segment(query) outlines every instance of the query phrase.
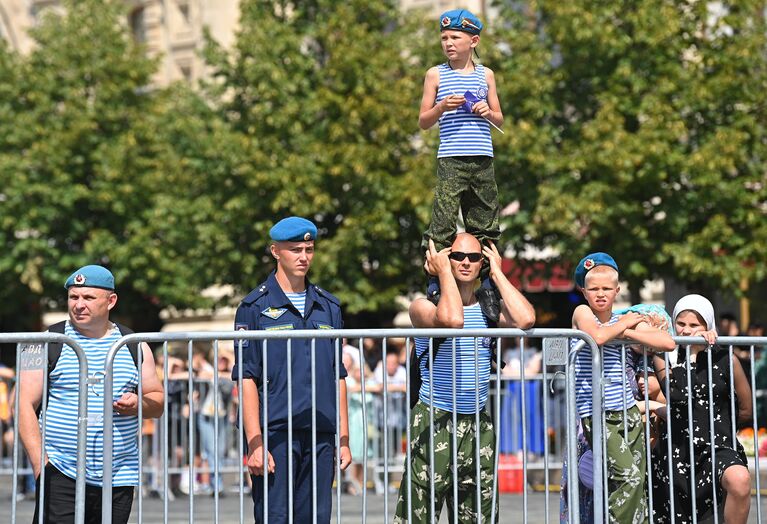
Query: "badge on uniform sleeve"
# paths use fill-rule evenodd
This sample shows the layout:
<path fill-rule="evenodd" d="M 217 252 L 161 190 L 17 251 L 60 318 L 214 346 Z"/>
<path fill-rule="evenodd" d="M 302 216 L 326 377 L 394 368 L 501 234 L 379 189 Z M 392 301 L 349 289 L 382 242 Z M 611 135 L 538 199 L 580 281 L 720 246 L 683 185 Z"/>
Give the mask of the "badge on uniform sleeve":
<path fill-rule="evenodd" d="M 272 319 L 277 319 L 284 314 L 288 310 L 285 308 L 277 308 L 269 307 L 260 313 Z"/>
<path fill-rule="evenodd" d="M 235 331 L 246 331 L 250 328 L 249 327 L 247 323 L 236 323 L 235 326 Z M 243 348 L 247 348 L 249 344 L 249 340 L 234 340 L 234 344 L 236 349 L 238 347 L 240 342 L 242 342 L 242 346 Z"/>

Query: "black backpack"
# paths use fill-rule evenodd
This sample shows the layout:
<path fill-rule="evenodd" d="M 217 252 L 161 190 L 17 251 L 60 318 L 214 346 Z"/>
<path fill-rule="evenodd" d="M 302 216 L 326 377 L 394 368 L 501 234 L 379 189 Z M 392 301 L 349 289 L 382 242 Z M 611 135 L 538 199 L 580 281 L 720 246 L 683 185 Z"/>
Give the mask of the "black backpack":
<path fill-rule="evenodd" d="M 410 408 L 413 409 L 419 400 L 419 394 L 422 383 L 422 379 L 420 371 L 420 364 L 423 359 L 427 359 L 426 364 L 428 370 L 428 350 L 424 352 L 421 356 L 417 355 L 415 344 L 414 344 L 410 354 L 409 391 L 409 398 Z M 495 371 L 497 358 L 497 337 L 492 337 L 490 342 L 491 354 L 491 369 Z M 433 338 L 432 360 L 436 359 L 438 350 L 442 343 L 450 339 L 444 338 Z M 488 328 L 495 328 L 498 324 L 487 318 Z M 501 364 L 501 370 L 506 364 L 502 359 Z"/>

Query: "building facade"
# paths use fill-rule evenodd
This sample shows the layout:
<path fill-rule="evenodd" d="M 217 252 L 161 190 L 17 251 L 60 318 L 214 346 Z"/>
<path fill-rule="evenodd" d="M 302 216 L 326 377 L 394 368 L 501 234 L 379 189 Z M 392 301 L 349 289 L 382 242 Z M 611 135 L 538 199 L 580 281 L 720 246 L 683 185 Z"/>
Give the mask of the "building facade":
<path fill-rule="evenodd" d="M 226 48 L 233 43 L 238 25 L 240 0 L 125 0 L 127 23 L 137 41 L 142 42 L 152 56 L 160 56 L 161 62 L 154 79 L 155 85 L 162 86 L 181 80 L 194 84 L 207 76 L 208 71 L 200 54 L 204 41 L 204 32 L 207 28 L 213 38 Z M 0 37 L 13 49 L 27 54 L 35 44 L 28 31 L 39 22 L 46 11 L 61 8 L 61 0 L 0 0 Z M 445 10 L 461 7 L 472 11 L 484 20 L 488 18 L 489 0 L 400 0 L 401 9 L 421 9 L 436 17 Z"/>
<path fill-rule="evenodd" d="M 200 52 L 204 43 L 204 30 L 208 30 L 213 38 L 224 46 L 228 46 L 234 41 L 239 17 L 239 0 L 125 0 L 126 10 L 126 21 L 135 39 L 145 45 L 150 55 L 160 57 L 160 65 L 153 82 L 160 87 L 181 79 L 193 84 L 208 74 Z M 0 0 L 0 35 L 11 48 L 27 54 L 35 45 L 28 31 L 37 25 L 48 10 L 61 9 L 59 0 Z"/>

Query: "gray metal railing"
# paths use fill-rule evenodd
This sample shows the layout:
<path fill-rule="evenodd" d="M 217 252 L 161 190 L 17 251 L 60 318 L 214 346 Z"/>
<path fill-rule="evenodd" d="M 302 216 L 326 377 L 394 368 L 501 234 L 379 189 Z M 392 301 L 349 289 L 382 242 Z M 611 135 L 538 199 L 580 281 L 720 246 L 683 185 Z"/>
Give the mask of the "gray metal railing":
<path fill-rule="evenodd" d="M 333 339 L 335 346 L 335 376 L 339 380 L 340 338 L 357 339 L 370 338 L 383 340 L 384 363 L 386 359 L 386 340 L 390 338 L 406 338 L 409 342 L 416 337 L 429 338 L 452 338 L 455 348 L 455 337 L 474 338 L 476 353 L 479 339 L 490 337 L 500 346 L 501 338 L 517 337 L 549 339 L 565 337 L 581 340 L 566 357 L 567 427 L 573 428 L 576 422 L 573 357 L 578 351 L 596 349 L 594 341 L 583 332 L 567 329 L 534 329 L 526 331 L 515 329 L 477 329 L 455 330 L 431 329 L 384 330 L 329 330 L 253 331 L 131 334 L 123 337 L 113 345 L 107 356 L 105 374 L 105 390 L 113 387 L 112 367 L 117 350 L 124 345 L 143 342 L 163 344 L 166 370 L 164 381 L 167 390 L 167 365 L 168 343 L 187 343 L 190 362 L 192 357 L 192 344 L 196 342 L 213 342 L 216 353 L 219 341 L 236 341 L 237 362 L 243 363 L 243 341 L 260 341 L 264 366 L 263 379 L 266 384 L 268 361 L 267 347 L 270 341 L 287 340 L 288 359 L 292 350 L 291 340 L 308 339 L 312 341 L 311 366 L 315 369 L 315 342 L 321 339 Z M 103 523 L 111 523 L 112 487 L 111 455 L 113 445 L 111 431 L 104 434 L 104 487 L 102 495 Z M 165 437 L 163 444 L 164 518 L 167 522 L 168 513 L 167 414 L 163 414 Z M 265 424 L 261 431 L 264 436 L 264 464 L 267 464 L 269 395 L 266 389 L 262 399 Z M 316 463 L 312 462 L 312 515 L 317 516 L 317 478 Z M 594 383 L 600 383 L 601 351 L 591 351 Z M 498 476 L 493 474 L 493 498 L 491 522 L 497 519 L 496 507 L 498 487 Z M 112 424 L 112 405 L 105 399 L 103 416 L 105 428 Z M 578 497 L 577 473 L 571 469 L 569 497 Z M 593 434 L 596 443 L 602 440 L 602 422 L 599 417 L 594 417 Z M 575 436 L 573 431 L 567 431 L 570 460 L 575 460 Z M 387 420 L 389 394 L 386 380 L 382 391 L 384 420 Z M 595 449 L 595 474 L 602 476 L 602 455 L 600 449 Z M 599 489 L 595 493 L 595 515 L 602 517 L 602 493 Z M 367 493 L 363 486 L 361 518 L 363 523 L 367 521 Z M 407 465 L 411 463 L 410 450 L 410 425 L 406 423 L 407 452 Z M 288 398 L 288 435 L 292 434 L 292 402 Z M 429 342 L 429 373 L 432 380 L 434 345 Z M 238 388 L 238 419 L 243 421 L 242 404 L 242 388 Z M 240 522 L 244 520 L 244 497 L 241 487 L 239 493 Z M 194 493 L 190 488 L 189 507 L 190 523 L 194 517 Z M 596 410 L 601 405 L 600 388 L 594 388 L 593 401 Z M 523 475 L 527 475 L 526 439 L 523 435 Z M 268 515 L 268 484 L 264 482 L 264 516 Z M 498 470 L 498 457 L 499 435 L 496 431 L 494 472 Z M 189 416 L 189 442 L 191 450 L 194 431 L 194 420 Z M 238 431 L 239 456 L 243 456 L 244 445 L 242 431 Z M 475 397 L 475 425 L 479 418 L 479 393 Z M 457 449 L 453 445 L 453 474 L 456 475 Z M 383 432 L 383 450 L 389 450 L 388 433 Z M 500 420 L 500 403 L 495 403 L 495 424 Z M 388 499 L 384 498 L 384 519 L 389 520 Z M 388 460 L 383 461 L 384 479 L 389 479 Z M 526 483 L 523 494 L 523 512 L 528 506 Z M 312 412 L 312 427 L 316 430 L 316 400 Z M 434 406 L 429 405 L 431 427 L 434 428 Z M 216 491 L 214 521 L 218 521 L 218 495 Z M 362 458 L 365 475 L 368 469 L 368 458 L 366 452 Z M 288 482 L 288 500 L 293 502 L 292 482 Z M 570 522 L 579 523 L 578 512 L 571 512 Z M 339 417 L 339 398 L 336 390 L 336 425 Z M 434 463 L 433 440 L 430 447 L 430 468 Z M 190 479 L 194 479 L 194 464 L 190 459 L 189 470 Z M 238 468 L 239 486 L 243 485 L 243 468 Z M 432 483 L 431 513 L 433 522 L 435 513 Z M 293 522 L 293 503 L 289 503 L 289 522 Z M 139 522 L 142 522 L 142 501 L 139 493 Z M 336 512 L 337 520 L 341 523 L 342 509 L 339 504 Z M 546 511 L 548 519 L 548 501 L 549 487 L 546 481 Z M 336 463 L 336 479 L 341 480 L 340 464 Z M 476 476 L 477 488 L 480 483 L 479 463 L 477 463 Z M 409 486 L 411 482 L 409 466 L 404 472 Z M 500 370 L 501 359 L 499 351 L 496 355 L 496 366 Z M 287 392 L 292 392 L 291 376 L 289 371 Z M 316 450 L 316 431 L 312 431 L 312 445 Z M 500 389 L 501 377 L 496 375 L 496 390 Z M 242 384 L 242 366 L 239 366 L 238 382 Z M 478 500 L 477 515 L 481 515 L 481 496 Z M 363 375 L 361 393 L 365 397 L 365 380 Z M 457 498 L 457 484 L 453 482 L 453 496 Z M 316 393 L 313 379 L 311 385 L 313 401 Z M 337 500 L 340 500 L 340 482 L 337 482 Z M 410 496 L 408 496 L 408 515 L 412 510 Z M 407 421 L 411 418 L 409 404 L 406 410 Z M 455 351 L 453 353 L 453 371 L 456 371 Z M 457 414 L 453 409 L 453 423 L 455 428 Z M 360 344 L 360 359 L 365 358 Z M 192 378 L 190 374 L 189 389 L 193 387 Z M 458 513 L 456 503 L 453 518 Z M 475 461 L 479 451 L 478 447 L 475 451 Z M 409 361 L 405 364 L 410 374 Z M 336 437 L 336 449 L 338 445 L 338 431 Z M 475 366 L 476 380 L 479 372 Z M 410 394 L 408 382 L 406 395 Z M 453 401 L 457 392 L 453 389 Z"/>
<path fill-rule="evenodd" d="M 41 438 L 39 489 L 40 510 L 38 523 L 43 524 L 43 504 L 45 492 L 46 438 L 47 419 L 46 421 L 48 374 L 48 344 L 53 343 L 67 344 L 75 353 L 79 365 L 78 395 L 76 479 L 75 524 L 83 524 L 85 515 L 86 441 L 88 418 L 87 387 L 89 379 L 87 358 L 82 348 L 71 338 L 62 334 L 45 332 L 47 333 L 0 333 L 0 344 L 17 344 L 16 359 L 17 381 L 13 400 L 14 409 L 18 414 L 20 392 L 26 373 L 42 372 L 41 411 L 40 425 Z M 13 461 L 12 484 L 11 522 L 16 522 L 17 502 L 17 490 L 20 452 L 19 443 L 19 424 L 15 423 L 13 430 Z"/>

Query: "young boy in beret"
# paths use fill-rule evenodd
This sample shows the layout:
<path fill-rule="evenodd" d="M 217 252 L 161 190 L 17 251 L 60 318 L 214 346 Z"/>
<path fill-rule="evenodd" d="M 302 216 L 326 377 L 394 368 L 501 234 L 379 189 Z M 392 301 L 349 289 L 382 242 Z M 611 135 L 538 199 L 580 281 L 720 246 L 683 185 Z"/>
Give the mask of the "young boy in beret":
<path fill-rule="evenodd" d="M 456 236 L 456 221 L 460 206 L 466 231 L 479 239 L 482 244 L 497 243 L 500 237 L 498 195 L 493 166 L 493 149 L 490 128 L 491 123 L 499 128 L 503 123 L 503 116 L 497 94 L 493 70 L 474 62 L 472 55 L 478 45 L 483 23 L 469 11 L 460 9 L 444 12 L 440 18 L 441 43 L 447 62 L 428 69 L 425 79 L 419 117 L 419 126 L 425 130 L 439 122 L 440 142 L 438 153 L 437 178 L 431 224 L 423 236 L 422 247 L 427 251 L 429 239 L 433 240 L 438 251 L 449 248 Z M 497 323 L 500 312 L 500 296 L 489 275 L 489 264 L 485 260 L 480 275 L 482 285 L 477 291 L 477 297 L 486 316 Z M 439 282 L 435 275 L 430 275 L 426 297 L 436 304 L 439 299 Z"/>
<path fill-rule="evenodd" d="M 602 349 L 603 358 L 605 429 L 608 488 L 609 522 L 626 523 L 646 522 L 648 505 L 645 496 L 646 461 L 642 420 L 623 363 L 622 352 L 631 350 L 613 341 L 617 339 L 630 339 L 657 351 L 672 351 L 676 345 L 668 332 L 653 328 L 642 314 L 630 311 L 622 315 L 613 313 L 613 304 L 620 290 L 618 265 L 608 253 L 596 252 L 586 256 L 577 264 L 574 275 L 576 284 L 589 304 L 576 307 L 572 320 L 572 327 L 590 335 Z M 593 447 L 592 436 L 592 356 L 589 348 L 577 353 L 575 365 L 577 410 L 587 439 Z M 624 403 L 627 409 L 627 419 L 624 425 Z"/>

